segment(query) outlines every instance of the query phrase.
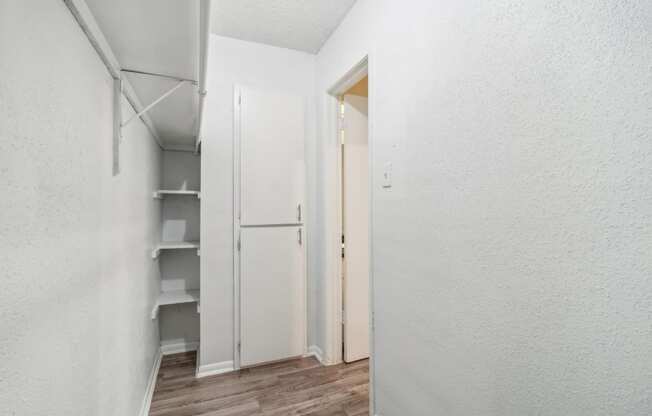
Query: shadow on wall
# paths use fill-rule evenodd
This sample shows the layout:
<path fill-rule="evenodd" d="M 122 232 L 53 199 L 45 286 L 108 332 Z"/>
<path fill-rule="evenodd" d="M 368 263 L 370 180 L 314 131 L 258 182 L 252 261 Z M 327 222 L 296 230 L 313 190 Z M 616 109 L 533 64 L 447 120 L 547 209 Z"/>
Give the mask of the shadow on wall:
<path fill-rule="evenodd" d="M 199 200 L 196 198 L 190 198 L 186 196 L 168 196 L 163 206 L 162 235 L 163 241 L 198 241 L 200 236 Z"/>

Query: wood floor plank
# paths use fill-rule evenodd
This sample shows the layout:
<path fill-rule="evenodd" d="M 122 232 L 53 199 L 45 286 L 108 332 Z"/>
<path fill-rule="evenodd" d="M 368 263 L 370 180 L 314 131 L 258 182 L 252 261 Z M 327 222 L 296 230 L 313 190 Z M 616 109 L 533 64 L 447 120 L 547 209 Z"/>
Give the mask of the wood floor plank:
<path fill-rule="evenodd" d="M 232 373 L 199 379 L 195 379 L 195 364 L 196 356 L 194 352 L 165 356 L 162 361 L 150 410 L 150 416 L 361 416 L 369 414 L 368 400 L 368 363 L 366 359 L 355 363 L 325 367 L 312 357 L 285 361 L 247 369 Z"/>

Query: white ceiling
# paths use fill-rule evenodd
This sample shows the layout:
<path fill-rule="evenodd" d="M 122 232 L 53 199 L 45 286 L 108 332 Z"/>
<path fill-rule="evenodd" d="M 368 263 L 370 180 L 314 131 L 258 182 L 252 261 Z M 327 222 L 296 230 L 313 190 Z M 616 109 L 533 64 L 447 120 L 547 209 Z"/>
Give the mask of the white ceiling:
<path fill-rule="evenodd" d="M 122 68 L 170 75 L 195 80 L 199 79 L 199 26 L 200 0 L 85 0 Z M 317 52 L 353 5 L 356 0 L 212 0 L 211 31 L 220 35 L 313 53 Z M 148 112 L 158 135 L 166 148 L 194 148 L 198 110 L 198 95 L 196 85 L 186 84 Z M 143 106 L 151 103 L 176 84 L 175 80 L 144 75 L 125 73 Z"/>
<path fill-rule="evenodd" d="M 199 0 L 85 0 L 123 69 L 128 69 L 165 74 L 194 80 L 198 80 L 199 62 Z M 198 101 L 197 86 L 186 84 L 148 112 L 157 132 L 165 146 L 194 146 Z M 176 81 L 170 79 L 125 73 L 143 105 L 149 104 L 175 85 Z"/>
<path fill-rule="evenodd" d="M 317 53 L 321 47 L 354 4 L 356 0 L 213 0 L 211 18 L 211 32 L 219 35 L 281 47 L 300 50 L 311 53 Z"/>

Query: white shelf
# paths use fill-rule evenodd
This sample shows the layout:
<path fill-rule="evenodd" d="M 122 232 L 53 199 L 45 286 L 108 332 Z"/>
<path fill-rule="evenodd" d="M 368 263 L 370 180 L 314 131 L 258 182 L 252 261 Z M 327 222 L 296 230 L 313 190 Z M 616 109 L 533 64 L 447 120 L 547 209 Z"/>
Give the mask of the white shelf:
<path fill-rule="evenodd" d="M 181 304 L 197 302 L 197 314 L 200 310 L 199 304 L 200 298 L 200 290 L 176 290 L 174 291 L 161 292 L 157 301 L 152 311 L 151 319 L 155 319 L 157 318 L 160 306 Z"/>
<path fill-rule="evenodd" d="M 185 190 L 160 190 L 153 192 L 154 199 L 162 199 L 165 195 L 196 196 L 199 200 L 201 197 L 201 191 Z"/>
<path fill-rule="evenodd" d="M 197 255 L 200 255 L 200 246 L 199 241 L 190 241 L 188 242 L 182 241 L 178 242 L 162 242 L 157 245 L 152 251 L 152 258 L 156 259 L 159 255 L 161 250 L 186 249 L 197 249 Z"/>
<path fill-rule="evenodd" d="M 174 290 L 176 291 L 161 292 L 158 301 L 158 305 L 167 305 L 187 303 L 198 302 L 199 300 L 199 290 Z"/>

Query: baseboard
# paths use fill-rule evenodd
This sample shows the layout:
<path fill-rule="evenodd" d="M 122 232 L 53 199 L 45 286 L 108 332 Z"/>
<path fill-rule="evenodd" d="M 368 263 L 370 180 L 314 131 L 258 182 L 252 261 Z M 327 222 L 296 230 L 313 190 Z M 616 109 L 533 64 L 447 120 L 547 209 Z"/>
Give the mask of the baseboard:
<path fill-rule="evenodd" d="M 311 356 L 315 357 L 322 365 L 324 364 L 323 357 L 323 351 L 316 345 L 310 345 L 308 349 L 308 353 L 305 355 L 306 357 Z"/>
<path fill-rule="evenodd" d="M 159 349 L 156 355 L 154 363 L 151 370 L 149 378 L 148 383 L 142 403 L 141 408 L 139 415 L 142 416 L 148 416 L 156 384 L 157 378 L 161 363 L 163 354 Z"/>
<path fill-rule="evenodd" d="M 162 355 L 167 355 L 186 352 L 198 350 L 199 342 L 178 342 L 180 343 L 161 344 L 161 351 Z"/>
<path fill-rule="evenodd" d="M 225 361 L 221 362 L 199 366 L 196 372 L 196 377 L 199 378 L 216 375 L 222 374 L 230 372 L 235 371 L 234 365 L 234 361 Z"/>

